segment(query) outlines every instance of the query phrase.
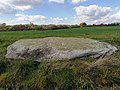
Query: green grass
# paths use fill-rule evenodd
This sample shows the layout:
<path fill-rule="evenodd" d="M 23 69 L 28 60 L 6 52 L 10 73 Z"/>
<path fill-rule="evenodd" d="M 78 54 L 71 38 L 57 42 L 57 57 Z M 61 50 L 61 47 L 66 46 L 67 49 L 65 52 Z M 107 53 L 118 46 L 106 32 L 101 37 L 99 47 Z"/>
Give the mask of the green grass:
<path fill-rule="evenodd" d="M 103 27 L 86 27 L 80 28 L 64 29 L 56 30 L 40 31 L 20 31 L 4 32 L 0 32 L 0 39 L 9 40 L 16 40 L 24 38 L 35 38 L 50 37 L 86 37 L 99 39 L 103 39 L 116 38 L 120 38 L 120 26 L 105 26 Z"/>
<path fill-rule="evenodd" d="M 112 88 L 114 88 L 114 90 L 118 90 L 120 83 L 120 62 L 119 64 L 120 58 L 120 26 L 104 26 L 102 27 L 86 27 L 80 28 L 64 29 L 58 30 L 38 31 L 18 31 L 4 32 L 0 32 L 0 87 L 5 87 L 16 85 L 17 89 L 21 87 L 25 90 L 113 90 Z M 103 66 L 97 66 L 89 69 L 89 65 L 95 60 L 90 58 L 84 59 L 80 59 L 67 61 L 50 61 L 52 62 L 45 61 L 40 63 L 34 62 L 30 60 L 20 61 L 22 60 L 10 60 L 5 58 L 4 55 L 5 55 L 7 46 L 20 39 L 35 38 L 42 38 L 45 37 L 74 37 L 91 38 L 111 43 L 111 44 L 116 46 L 119 50 L 119 51 L 112 55 L 110 60 L 107 60 Z M 116 60 L 115 62 L 114 64 L 114 60 Z M 2 90 L 2 88 L 0 88 L 0 90 Z"/>

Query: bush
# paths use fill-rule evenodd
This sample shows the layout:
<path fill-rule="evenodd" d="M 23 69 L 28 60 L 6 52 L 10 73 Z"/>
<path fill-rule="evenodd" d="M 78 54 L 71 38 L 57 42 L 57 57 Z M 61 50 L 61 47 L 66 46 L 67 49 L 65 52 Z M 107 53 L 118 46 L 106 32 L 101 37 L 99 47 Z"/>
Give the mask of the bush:
<path fill-rule="evenodd" d="M 80 23 L 80 27 L 84 27 L 88 25 L 84 22 L 85 23 Z"/>

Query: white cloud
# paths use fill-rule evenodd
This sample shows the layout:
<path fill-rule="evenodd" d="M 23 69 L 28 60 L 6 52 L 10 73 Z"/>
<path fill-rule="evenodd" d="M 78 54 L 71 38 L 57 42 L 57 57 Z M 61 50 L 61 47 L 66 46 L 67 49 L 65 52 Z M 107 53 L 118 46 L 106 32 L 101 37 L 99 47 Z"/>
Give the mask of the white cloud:
<path fill-rule="evenodd" d="M 14 5 L 21 6 L 32 5 L 36 5 L 42 2 L 42 0 L 6 0 L 9 2 Z"/>
<path fill-rule="evenodd" d="M 0 2 L 0 14 L 11 14 L 16 12 L 18 10 L 22 10 L 22 11 L 30 9 L 34 6 L 41 3 L 43 1 L 41 0 L 3 0 L 1 1 Z M 7 13 L 7 12 L 8 12 L 9 13 Z"/>
<path fill-rule="evenodd" d="M 76 4 L 80 2 L 84 2 L 88 0 L 71 0 L 72 2 L 72 3 Z"/>
<path fill-rule="evenodd" d="M 118 11 L 118 12 L 110 16 L 110 18 L 114 19 L 115 20 L 120 20 L 120 11 Z"/>
<path fill-rule="evenodd" d="M 12 14 L 16 12 L 17 11 L 13 8 L 14 7 L 6 3 L 2 3 L 1 1 L 0 6 L 0 14 Z"/>
<path fill-rule="evenodd" d="M 17 16 L 16 20 L 21 21 L 23 21 L 34 22 L 38 20 L 39 21 L 45 20 L 47 18 L 45 16 L 39 15 L 28 15 L 20 14 L 16 14 L 16 18 Z"/>
<path fill-rule="evenodd" d="M 82 16 L 87 18 L 90 19 L 88 18 L 93 19 L 100 18 L 106 16 L 111 10 L 111 8 L 109 7 L 102 7 L 95 5 L 91 5 L 86 7 L 85 6 L 81 6 L 77 7 L 74 8 L 76 12 L 76 13 L 78 16 Z"/>
<path fill-rule="evenodd" d="M 32 22 L 34 23 L 39 22 L 44 22 L 46 19 L 46 17 L 41 15 L 29 15 L 19 14 L 14 15 L 17 17 L 14 19 L 10 19 L 9 22 L 6 23 L 11 24 L 26 24 Z"/>
<path fill-rule="evenodd" d="M 115 13 L 110 15 L 110 14 L 100 19 L 94 20 L 94 22 L 92 22 L 96 24 L 105 23 L 109 23 L 120 22 L 120 11 L 119 11 Z"/>
<path fill-rule="evenodd" d="M 107 17 L 108 17 L 108 16 L 111 11 L 111 7 L 102 7 L 95 5 L 92 5 L 88 6 L 83 6 L 75 7 L 74 9 L 76 13 L 76 16 L 73 18 L 78 21 L 79 19 L 79 22 L 88 22 L 88 23 L 92 21 L 93 22 L 97 20 L 104 19 Z"/>
<path fill-rule="evenodd" d="M 16 9 L 24 11 L 32 8 L 32 6 L 31 5 L 28 5 L 24 6 L 14 6 L 14 9 Z"/>
<path fill-rule="evenodd" d="M 65 16 L 64 20 L 68 20 L 67 16 L 66 18 Z"/>
<path fill-rule="evenodd" d="M 61 3 L 64 3 L 64 0 L 49 0 L 49 2 Z"/>
<path fill-rule="evenodd" d="M 51 16 L 50 20 L 51 20 L 53 24 L 57 24 L 65 22 L 65 21 L 69 19 L 67 17 L 63 18 L 57 17 L 52 18 Z"/>
<path fill-rule="evenodd" d="M 88 0 L 70 0 L 70 2 L 73 2 L 71 3 L 76 4 L 80 2 L 84 2 Z M 66 2 L 64 1 L 66 0 L 49 0 L 49 2 L 62 3 Z"/>
<path fill-rule="evenodd" d="M 2 0 L 4 1 L 0 1 L 0 3 L 8 3 L 14 5 L 21 6 L 32 5 L 36 5 L 42 2 L 42 0 Z"/>

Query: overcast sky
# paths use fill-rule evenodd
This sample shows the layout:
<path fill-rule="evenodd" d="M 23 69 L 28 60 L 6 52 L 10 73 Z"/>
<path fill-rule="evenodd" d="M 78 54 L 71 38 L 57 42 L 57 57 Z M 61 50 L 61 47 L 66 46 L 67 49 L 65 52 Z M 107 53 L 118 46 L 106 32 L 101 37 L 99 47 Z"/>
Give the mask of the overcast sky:
<path fill-rule="evenodd" d="M 105 23 L 120 22 L 120 0 L 0 0 L 0 23 L 15 24 L 26 24 L 32 22 L 36 24 L 78 24 L 81 22 L 85 22 L 89 24 L 96 24 Z"/>

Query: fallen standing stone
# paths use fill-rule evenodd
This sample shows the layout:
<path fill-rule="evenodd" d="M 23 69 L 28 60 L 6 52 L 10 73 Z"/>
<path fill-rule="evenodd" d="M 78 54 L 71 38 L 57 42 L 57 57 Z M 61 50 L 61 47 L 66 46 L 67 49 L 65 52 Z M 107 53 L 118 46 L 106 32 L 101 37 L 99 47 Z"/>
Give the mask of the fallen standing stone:
<path fill-rule="evenodd" d="M 117 48 L 109 44 L 104 42 L 100 42 L 96 40 L 84 38 L 72 38 L 54 37 L 47 37 L 49 38 L 35 39 L 25 39 L 19 40 L 12 44 L 13 45 L 8 46 L 7 51 L 6 58 L 19 59 L 30 59 L 38 61 L 45 60 L 69 60 L 77 58 L 86 57 L 91 57 L 96 58 L 104 56 L 108 56 L 115 52 L 117 49 Z"/>

